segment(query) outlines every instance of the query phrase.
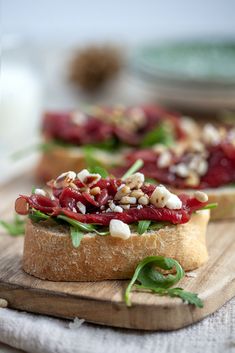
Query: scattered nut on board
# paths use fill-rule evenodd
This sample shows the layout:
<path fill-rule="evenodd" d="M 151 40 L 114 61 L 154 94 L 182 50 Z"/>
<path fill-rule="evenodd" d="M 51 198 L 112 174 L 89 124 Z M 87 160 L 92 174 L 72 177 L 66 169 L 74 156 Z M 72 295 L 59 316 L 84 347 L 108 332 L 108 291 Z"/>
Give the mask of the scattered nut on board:
<path fill-rule="evenodd" d="M 7 300 L 0 298 L 0 308 L 5 308 L 9 305 L 8 304 Z"/>

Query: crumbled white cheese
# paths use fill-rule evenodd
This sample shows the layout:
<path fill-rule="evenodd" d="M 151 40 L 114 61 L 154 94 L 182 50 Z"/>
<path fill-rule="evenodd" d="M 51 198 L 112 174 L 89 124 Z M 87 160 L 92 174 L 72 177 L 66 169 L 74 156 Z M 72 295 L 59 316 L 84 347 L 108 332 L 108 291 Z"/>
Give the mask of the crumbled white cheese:
<path fill-rule="evenodd" d="M 74 124 L 79 125 L 84 124 L 88 119 L 88 115 L 84 114 L 83 112 L 77 111 L 73 111 L 71 114 L 71 120 Z"/>
<path fill-rule="evenodd" d="M 182 207 L 182 203 L 178 196 L 170 192 L 165 186 L 161 185 L 160 185 L 156 187 L 152 194 L 150 198 L 150 202 L 157 207 L 161 208 L 166 207 L 170 209 L 179 209 Z"/>
<path fill-rule="evenodd" d="M 77 204 L 77 206 L 79 210 L 82 214 L 86 214 L 86 207 L 82 202 L 78 201 Z"/>
<path fill-rule="evenodd" d="M 90 187 L 95 184 L 101 179 L 101 175 L 96 173 L 96 174 L 91 173 L 86 169 L 84 169 L 80 171 L 77 175 L 77 177 L 81 182 L 86 183 L 86 179 L 89 177 L 93 177 L 94 179 L 93 181 L 89 183 L 89 185 Z"/>
<path fill-rule="evenodd" d="M 120 207 L 121 207 L 125 210 L 130 209 L 130 204 L 124 204 L 126 205 L 121 204 Z"/>
<path fill-rule="evenodd" d="M 189 117 L 187 116 L 181 116 L 180 121 L 181 128 L 182 128 L 187 135 L 192 136 L 195 134 L 195 129 L 197 129 L 196 123 Z"/>
<path fill-rule="evenodd" d="M 123 222 L 119 220 L 112 219 L 110 222 L 109 227 L 110 234 L 112 237 L 116 237 L 126 240 L 124 239 L 128 239 L 130 237 L 131 233 L 129 226 Z"/>
<path fill-rule="evenodd" d="M 187 165 L 183 163 L 180 163 L 176 165 L 171 167 L 171 171 L 175 173 L 177 175 L 184 178 L 188 176 L 189 172 L 189 169 Z"/>
<path fill-rule="evenodd" d="M 168 167 L 171 163 L 172 157 L 171 158 L 171 153 L 168 151 L 163 151 L 165 152 L 161 153 L 157 161 L 157 166 L 160 168 L 164 168 Z"/>
<path fill-rule="evenodd" d="M 177 195 L 171 194 L 170 198 L 168 199 L 166 203 L 166 207 L 170 209 L 181 209 L 182 205 L 182 202 Z"/>
<path fill-rule="evenodd" d="M 168 200 L 171 196 L 171 194 L 169 190 L 164 186 L 162 185 L 158 185 L 153 192 L 150 198 L 150 202 L 157 207 L 165 207 L 166 204 Z"/>
<path fill-rule="evenodd" d="M 81 170 L 77 175 L 77 177 L 81 182 L 85 182 L 84 181 L 90 174 L 90 172 L 86 169 Z"/>
<path fill-rule="evenodd" d="M 218 130 L 212 125 L 210 124 L 206 124 L 203 129 L 202 136 L 203 139 L 205 143 L 209 144 L 214 145 L 218 144 L 220 141 L 220 134 Z"/>
<path fill-rule="evenodd" d="M 47 194 L 43 189 L 37 188 L 34 190 L 34 194 L 44 196 L 48 195 Z"/>
<path fill-rule="evenodd" d="M 121 207 L 114 204 L 112 200 L 109 204 L 109 207 L 111 211 L 121 213 L 123 212 L 123 209 Z"/>

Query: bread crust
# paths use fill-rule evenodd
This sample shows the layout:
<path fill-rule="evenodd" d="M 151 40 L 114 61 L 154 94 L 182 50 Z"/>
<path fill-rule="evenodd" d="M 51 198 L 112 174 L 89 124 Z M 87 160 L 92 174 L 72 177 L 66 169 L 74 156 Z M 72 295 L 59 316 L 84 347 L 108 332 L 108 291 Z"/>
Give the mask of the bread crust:
<path fill-rule="evenodd" d="M 45 182 L 55 178 L 65 171 L 78 171 L 85 168 L 85 161 L 84 156 L 81 152 L 77 151 L 75 153 L 69 148 L 64 148 L 56 147 L 42 154 L 38 164 L 35 171 L 35 175 L 37 180 Z"/>
<path fill-rule="evenodd" d="M 211 209 L 211 215 L 210 220 L 214 221 L 218 220 L 235 218 L 235 187 L 227 186 L 223 187 L 222 187 L 215 189 L 205 189 L 201 191 L 205 192 L 208 196 L 208 202 L 211 203 L 218 203 L 218 207 Z M 180 189 L 182 190 L 171 188 L 171 191 L 177 194 L 186 193 L 192 195 L 193 195 L 196 190 L 190 190 L 184 189 L 186 190 Z"/>
<path fill-rule="evenodd" d="M 24 271 L 39 278 L 55 281 L 95 281 L 111 279 L 126 279 L 131 278 L 137 265 L 143 258 L 153 255 L 160 255 L 176 259 L 186 271 L 196 269 L 208 260 L 208 256 L 205 239 L 206 230 L 209 219 L 209 210 L 199 211 L 193 215 L 190 221 L 187 224 L 167 226 L 155 232 L 149 232 L 142 235 L 132 234 L 132 236 L 126 240 L 109 236 L 100 236 L 88 235 L 83 238 L 78 248 L 74 248 L 72 244 L 68 227 L 59 225 L 47 226 L 43 222 L 35 223 L 29 219 L 26 226 L 26 233 L 24 245 L 23 266 Z"/>
<path fill-rule="evenodd" d="M 63 172 L 71 170 L 72 171 L 79 171 L 87 167 L 84 155 L 84 153 L 80 147 L 68 147 L 70 148 L 62 147 L 55 147 L 43 153 L 36 168 L 35 173 L 36 179 L 45 182 L 49 180 L 54 179 Z M 123 161 L 123 154 L 129 150 L 127 148 L 123 148 L 123 149 L 113 152 L 98 150 L 94 150 L 92 157 L 97 160 L 98 160 L 101 165 L 108 170 L 115 165 L 120 165 Z"/>

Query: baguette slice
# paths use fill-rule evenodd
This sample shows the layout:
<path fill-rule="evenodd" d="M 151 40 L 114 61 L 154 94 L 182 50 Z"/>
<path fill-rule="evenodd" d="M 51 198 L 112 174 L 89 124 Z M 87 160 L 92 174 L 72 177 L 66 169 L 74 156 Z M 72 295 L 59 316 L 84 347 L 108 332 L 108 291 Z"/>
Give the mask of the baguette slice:
<path fill-rule="evenodd" d="M 225 187 L 207 189 L 201 190 L 204 192 L 208 195 L 208 202 L 211 203 L 218 203 L 217 207 L 213 209 L 211 209 L 211 215 L 210 220 L 214 221 L 217 220 L 228 219 L 235 218 L 235 187 L 227 186 L 225 186 Z M 187 190 L 172 189 L 170 190 L 176 194 L 180 194 L 185 193 L 192 195 L 194 194 L 195 190 Z"/>
<path fill-rule="evenodd" d="M 26 233 L 24 246 L 23 265 L 24 271 L 39 278 L 55 281 L 95 281 L 111 279 L 126 279 L 131 278 L 137 265 L 143 258 L 153 255 L 160 255 L 176 259 L 186 271 L 196 269 L 207 261 L 208 255 L 205 240 L 205 236 L 210 213 L 207 209 L 193 214 L 190 221 L 184 224 L 167 226 L 157 231 L 153 231 L 140 235 L 133 233 L 131 237 L 126 240 L 109 236 L 99 236 L 92 234 L 87 235 L 82 239 L 79 248 L 73 247 L 69 231 L 69 227 L 58 225 L 49 225 L 44 222 L 35 223 L 29 219 L 26 226 Z"/>
<path fill-rule="evenodd" d="M 81 170 L 87 167 L 85 158 L 83 150 L 78 147 L 71 148 L 71 147 L 64 148 L 59 146 L 54 148 L 43 153 L 40 159 L 35 171 L 35 175 L 38 180 L 46 182 L 47 181 L 55 178 L 66 170 Z M 116 153 L 96 149 L 92 157 L 100 162 L 104 167 L 108 169 L 115 164 L 121 164 L 122 160 L 122 154 L 126 149 L 119 150 L 118 154 Z"/>

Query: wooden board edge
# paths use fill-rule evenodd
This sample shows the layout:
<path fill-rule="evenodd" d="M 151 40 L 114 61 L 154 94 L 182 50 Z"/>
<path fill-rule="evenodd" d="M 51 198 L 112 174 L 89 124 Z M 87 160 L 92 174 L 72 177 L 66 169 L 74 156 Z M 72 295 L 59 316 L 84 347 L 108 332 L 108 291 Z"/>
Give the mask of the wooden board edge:
<path fill-rule="evenodd" d="M 179 329 L 201 320 L 216 311 L 220 308 L 235 295 L 235 280 L 233 284 L 233 289 L 231 289 L 231 283 L 223 290 L 223 298 L 218 292 L 204 299 L 204 307 L 201 309 L 183 303 L 179 301 L 177 305 L 148 305 L 134 304 L 129 309 L 124 302 L 101 301 L 84 298 L 68 294 L 57 294 L 35 289 L 27 289 L 27 292 L 22 286 L 0 283 L 0 297 L 7 300 L 10 308 L 24 311 L 67 319 L 73 319 L 77 317 L 85 319 L 85 321 L 96 324 L 115 327 L 151 331 L 169 331 Z M 143 315 L 145 318 L 145 325 L 143 328 Z"/>

